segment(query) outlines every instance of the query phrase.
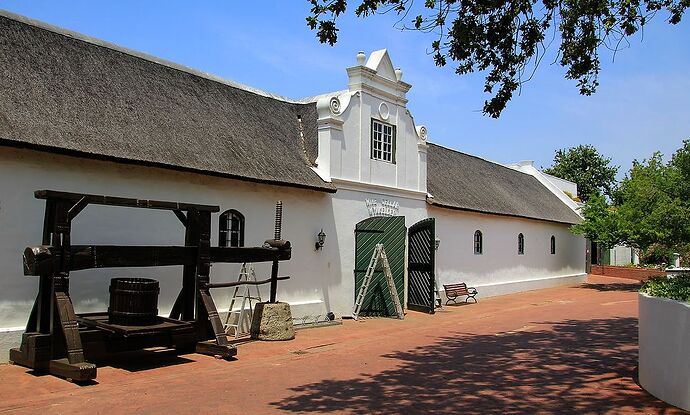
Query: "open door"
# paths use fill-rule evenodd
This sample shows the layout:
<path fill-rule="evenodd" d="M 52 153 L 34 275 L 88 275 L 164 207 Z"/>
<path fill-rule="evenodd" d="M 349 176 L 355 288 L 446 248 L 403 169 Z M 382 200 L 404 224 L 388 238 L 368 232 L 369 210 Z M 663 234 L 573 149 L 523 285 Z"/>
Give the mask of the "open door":
<path fill-rule="evenodd" d="M 408 308 L 412 310 L 426 312 L 432 314 L 435 312 L 435 218 L 428 218 L 413 225 L 409 228 L 408 237 Z"/>

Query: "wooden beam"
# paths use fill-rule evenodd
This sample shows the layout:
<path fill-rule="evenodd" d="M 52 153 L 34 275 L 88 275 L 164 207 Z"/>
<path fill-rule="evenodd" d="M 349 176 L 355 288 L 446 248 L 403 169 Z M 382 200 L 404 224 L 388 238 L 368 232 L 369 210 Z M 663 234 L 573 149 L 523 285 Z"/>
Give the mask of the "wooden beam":
<path fill-rule="evenodd" d="M 70 250 L 70 260 L 68 266 L 70 271 L 98 268 L 166 266 L 173 265 L 196 265 L 197 247 L 169 246 L 121 246 L 99 245 L 71 245 Z M 211 247 L 210 252 L 210 262 L 234 263 L 253 262 L 267 262 L 289 260 L 291 256 L 291 249 L 284 249 L 257 247 Z M 54 259 L 57 249 L 51 246 L 27 247 L 24 252 L 24 275 L 31 276 L 47 275 L 54 271 Z"/>
<path fill-rule="evenodd" d="M 267 279 L 258 281 L 241 281 L 221 283 L 211 283 L 207 285 L 207 288 L 213 289 L 216 288 L 224 288 L 233 287 L 241 285 L 260 285 L 273 282 L 271 277 Z M 277 276 L 276 281 L 291 279 L 290 276 Z"/>
<path fill-rule="evenodd" d="M 291 259 L 291 248 L 284 249 L 257 247 L 211 247 L 210 252 L 211 262 L 231 263 L 260 262 L 282 261 Z"/>
<path fill-rule="evenodd" d="M 192 247 L 160 246 L 88 246 L 72 245 L 70 249 L 70 256 L 69 271 L 98 268 L 159 266 L 193 264 L 195 260 L 196 248 Z M 28 247 L 24 252 L 24 274 L 30 276 L 49 274 L 53 270 L 54 264 L 53 258 L 56 252 L 56 248 L 51 246 L 41 246 L 37 247 Z"/>
<path fill-rule="evenodd" d="M 89 204 L 141 208 L 167 210 L 176 210 L 187 211 L 193 209 L 201 211 L 219 212 L 219 206 L 163 201 L 128 198 L 99 195 L 75 193 L 47 190 L 37 190 L 34 194 L 37 199 L 56 200 L 70 201 L 76 203 L 84 199 L 84 203 Z"/>
<path fill-rule="evenodd" d="M 76 217 L 83 209 L 87 207 L 89 203 L 87 197 L 83 197 L 77 201 L 69 210 L 68 213 L 68 217 L 70 221 Z"/>

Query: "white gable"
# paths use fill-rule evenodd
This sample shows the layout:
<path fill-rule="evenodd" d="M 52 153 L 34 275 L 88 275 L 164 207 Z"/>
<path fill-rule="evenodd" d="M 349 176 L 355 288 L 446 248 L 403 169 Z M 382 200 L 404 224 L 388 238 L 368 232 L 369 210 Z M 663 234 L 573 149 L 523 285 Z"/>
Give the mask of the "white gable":
<path fill-rule="evenodd" d="M 422 200 L 426 198 L 426 129 L 416 125 L 407 107 L 406 93 L 412 86 L 401 80 L 402 70 L 395 70 L 387 50 L 383 49 L 372 53 L 367 61 L 364 51 L 357 54 L 357 65 L 347 69 L 349 79 L 347 91 L 319 96 L 317 101 L 319 145 L 318 150 L 317 169 L 322 177 L 330 179 L 339 187 L 354 185 L 386 190 L 405 194 Z M 374 123 L 389 129 L 388 136 L 389 144 L 387 157 L 374 156 Z"/>
<path fill-rule="evenodd" d="M 397 81 L 395 71 L 392 62 L 388 53 L 386 49 L 382 49 L 377 51 L 372 52 L 365 66 L 375 71 L 380 76 L 388 79 L 392 81 Z"/>

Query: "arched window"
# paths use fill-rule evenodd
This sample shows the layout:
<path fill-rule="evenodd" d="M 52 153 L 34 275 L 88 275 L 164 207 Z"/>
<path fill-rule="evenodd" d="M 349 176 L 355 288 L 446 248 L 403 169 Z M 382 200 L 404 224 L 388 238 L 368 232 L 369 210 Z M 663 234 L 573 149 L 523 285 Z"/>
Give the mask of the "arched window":
<path fill-rule="evenodd" d="M 551 254 L 555 254 L 556 252 L 556 240 L 554 235 L 552 235 L 550 241 L 550 252 Z"/>
<path fill-rule="evenodd" d="M 474 234 L 474 253 L 477 254 L 482 254 L 483 250 L 483 238 L 482 233 L 480 230 L 476 230 Z"/>
<path fill-rule="evenodd" d="M 244 245 L 245 221 L 244 216 L 239 212 L 233 209 L 224 212 L 220 215 L 219 222 L 219 246 L 224 247 L 243 247 Z"/>
<path fill-rule="evenodd" d="M 519 233 L 518 238 L 518 255 L 524 255 L 524 235 L 521 233 Z"/>

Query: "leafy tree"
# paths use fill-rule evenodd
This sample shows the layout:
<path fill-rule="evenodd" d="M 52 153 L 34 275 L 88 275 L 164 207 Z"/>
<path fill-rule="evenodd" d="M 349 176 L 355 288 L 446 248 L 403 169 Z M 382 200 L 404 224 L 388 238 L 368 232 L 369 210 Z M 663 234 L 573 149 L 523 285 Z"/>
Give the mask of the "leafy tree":
<path fill-rule="evenodd" d="M 676 152 L 673 156 L 670 163 L 671 169 L 671 173 L 676 184 L 675 189 L 675 196 L 685 200 L 690 200 L 690 140 L 684 140 L 683 147 Z"/>
<path fill-rule="evenodd" d="M 619 200 L 618 212 L 620 222 L 627 244 L 645 250 L 656 244 L 669 248 L 674 248 L 680 245 L 690 242 L 690 205 L 687 199 L 681 197 L 685 185 L 681 180 L 680 170 L 672 162 L 664 165 L 661 153 L 656 152 L 650 159 L 639 162 L 635 161 L 631 170 L 621 183 L 618 194 Z M 678 151 L 674 157 L 682 156 L 690 150 L 690 146 L 687 141 L 683 147 Z"/>
<path fill-rule="evenodd" d="M 600 248 L 612 248 L 621 242 L 624 238 L 619 220 L 619 216 L 616 207 L 610 206 L 606 198 L 601 195 L 594 195 L 582 206 L 581 213 L 585 220 L 579 224 L 574 225 L 570 228 L 573 233 L 581 235 L 592 241 L 597 242 Z"/>
<path fill-rule="evenodd" d="M 356 16 L 362 17 L 393 12 L 400 16 L 399 27 L 404 30 L 415 30 L 433 35 L 430 52 L 437 66 L 445 66 L 449 60 L 454 62 L 456 74 L 461 75 L 477 71 L 486 71 L 484 91 L 494 95 L 484 103 L 483 113 L 497 119 L 515 92 L 532 77 L 547 50 L 555 43 L 557 47 L 556 61 L 566 69 L 565 78 L 576 81 L 581 94 L 590 95 L 597 90 L 600 68 L 600 50 L 607 49 L 614 53 L 627 44 L 627 38 L 641 30 L 658 12 L 663 11 L 670 24 L 678 24 L 690 4 L 690 0 L 522 0 L 500 1 L 464 0 L 428 0 L 416 2 L 412 0 L 359 0 L 354 12 Z M 336 44 L 338 36 L 337 18 L 347 11 L 347 0 L 308 0 L 312 7 L 306 22 L 322 43 Z"/>
<path fill-rule="evenodd" d="M 589 198 L 582 208 L 583 222 L 571 227 L 572 231 L 608 247 L 621 243 L 638 249 L 644 262 L 669 262 L 673 253 L 680 253 L 687 260 L 690 253 L 690 187 L 688 183 L 690 176 L 690 140 L 686 140 L 668 163 L 664 163 L 662 154 L 658 152 L 642 162 L 634 161 L 631 170 L 621 182 L 616 193 L 615 205 L 610 207 L 604 195 L 596 195 Z"/>
<path fill-rule="evenodd" d="M 581 200 L 586 201 L 593 195 L 603 194 L 613 198 L 616 176 L 619 166 L 611 166 L 611 159 L 607 158 L 602 155 L 591 145 L 579 145 L 579 146 L 567 149 L 558 150 L 554 158 L 554 165 L 544 170 L 544 172 L 576 183 L 578 187 L 578 195 Z"/>

